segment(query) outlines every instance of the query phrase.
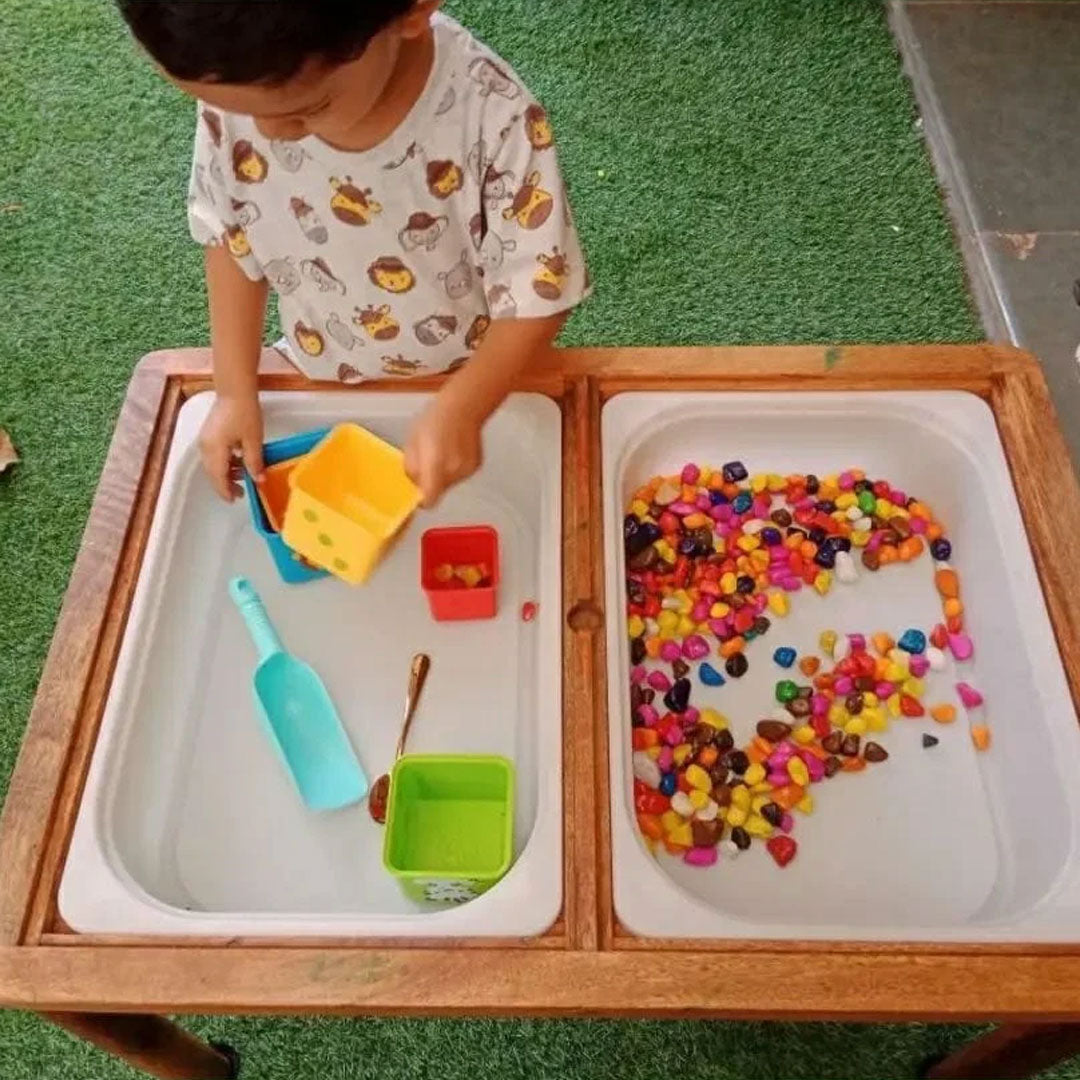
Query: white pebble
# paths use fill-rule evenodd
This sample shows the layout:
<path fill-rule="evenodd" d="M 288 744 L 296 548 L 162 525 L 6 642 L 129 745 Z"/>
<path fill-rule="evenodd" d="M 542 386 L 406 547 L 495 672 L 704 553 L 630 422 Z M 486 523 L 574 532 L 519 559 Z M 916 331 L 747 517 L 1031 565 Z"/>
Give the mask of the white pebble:
<path fill-rule="evenodd" d="M 707 822 L 715 820 L 719 812 L 718 804 L 714 800 L 709 799 L 705 806 L 695 812 L 695 816 L 699 821 Z"/>
<path fill-rule="evenodd" d="M 656 761 L 643 751 L 635 751 L 632 756 L 633 775 L 651 788 L 657 789 L 661 781 L 661 771 Z"/>
<path fill-rule="evenodd" d="M 719 846 L 722 852 L 722 856 L 731 860 L 737 859 L 741 852 L 737 845 L 732 840 L 723 840 Z"/>
<path fill-rule="evenodd" d="M 664 482 L 658 488 L 653 500 L 657 505 L 666 506 L 678 500 L 680 494 L 679 489 L 670 483 Z"/>
<path fill-rule="evenodd" d="M 785 723 L 790 724 L 792 720 L 792 714 L 783 707 L 780 706 L 773 709 L 772 715 L 772 719 Z"/>
<path fill-rule="evenodd" d="M 836 579 L 841 583 L 848 584 L 856 582 L 858 578 L 858 572 L 854 561 L 849 552 L 841 551 L 836 553 L 834 567 Z"/>
<path fill-rule="evenodd" d="M 646 636 L 653 637 L 659 633 L 659 625 L 656 620 L 648 616 L 645 620 Z"/>
<path fill-rule="evenodd" d="M 868 517 L 864 516 L 857 519 L 853 524 L 853 528 L 855 531 L 868 532 L 872 530 L 872 520 Z"/>
<path fill-rule="evenodd" d="M 859 521 L 863 516 L 863 511 L 858 505 L 850 506 L 845 513 L 847 520 L 854 522 Z"/>
<path fill-rule="evenodd" d="M 741 526 L 743 533 L 750 535 L 755 535 L 765 528 L 767 523 L 759 519 L 754 519 L 746 522 Z"/>
<path fill-rule="evenodd" d="M 666 610 L 678 611 L 682 605 L 682 601 L 676 597 L 670 596 L 665 596 L 661 602 L 661 607 Z"/>
<path fill-rule="evenodd" d="M 695 809 L 687 793 L 682 791 L 676 791 L 671 798 L 671 809 L 684 818 L 689 818 L 694 815 Z"/>
<path fill-rule="evenodd" d="M 925 650 L 925 656 L 932 671 L 940 672 L 944 670 L 947 662 L 945 654 L 942 650 L 932 645 L 928 645 Z"/>

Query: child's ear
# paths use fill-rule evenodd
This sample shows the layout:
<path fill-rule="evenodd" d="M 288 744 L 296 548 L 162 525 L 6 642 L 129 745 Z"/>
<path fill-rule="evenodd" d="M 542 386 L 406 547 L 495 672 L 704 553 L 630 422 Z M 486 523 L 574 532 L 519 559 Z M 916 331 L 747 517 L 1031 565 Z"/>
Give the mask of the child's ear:
<path fill-rule="evenodd" d="M 416 0 L 411 9 L 398 19 L 398 29 L 401 37 L 408 39 L 417 37 L 424 33 L 429 27 L 431 15 L 441 6 L 443 0 Z"/>

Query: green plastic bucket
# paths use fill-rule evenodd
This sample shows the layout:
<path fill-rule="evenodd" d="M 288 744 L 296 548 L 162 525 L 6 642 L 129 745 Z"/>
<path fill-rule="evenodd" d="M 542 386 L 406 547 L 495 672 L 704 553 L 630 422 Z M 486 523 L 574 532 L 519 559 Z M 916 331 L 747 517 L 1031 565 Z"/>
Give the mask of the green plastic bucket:
<path fill-rule="evenodd" d="M 411 899 L 419 902 L 464 903 L 487 891 L 501 879 L 512 865 L 513 845 L 514 767 L 505 757 L 481 755 L 407 755 L 399 759 L 392 770 L 383 857 L 384 865 Z"/>

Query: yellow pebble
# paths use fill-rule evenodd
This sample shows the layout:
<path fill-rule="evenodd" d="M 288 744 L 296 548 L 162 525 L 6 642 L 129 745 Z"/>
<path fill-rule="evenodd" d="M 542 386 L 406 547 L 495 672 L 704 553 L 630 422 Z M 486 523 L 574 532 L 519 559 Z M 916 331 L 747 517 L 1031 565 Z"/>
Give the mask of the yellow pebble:
<path fill-rule="evenodd" d="M 649 514 L 649 504 L 642 500 L 634 500 L 631 504 L 630 511 L 639 518 L 647 517 Z"/>
<path fill-rule="evenodd" d="M 732 801 L 731 805 L 739 809 L 746 810 L 750 807 L 751 797 L 749 791 L 745 786 L 740 785 L 733 788 L 731 794 Z"/>
<path fill-rule="evenodd" d="M 836 644 L 838 640 L 838 636 L 836 632 L 832 630 L 825 630 L 819 636 L 819 646 L 822 652 L 830 658 L 834 658 Z"/>
<path fill-rule="evenodd" d="M 683 615 L 678 621 L 675 632 L 675 636 L 684 638 L 696 632 L 697 627 L 696 623 L 687 616 Z"/>
<path fill-rule="evenodd" d="M 868 544 L 871 538 L 871 532 L 866 530 L 854 530 L 850 537 L 853 547 L 860 548 L 865 548 Z"/>
<path fill-rule="evenodd" d="M 864 707 L 873 707 L 879 705 L 879 699 L 875 693 L 867 691 L 863 693 L 863 697 Z"/>
<path fill-rule="evenodd" d="M 888 698 L 886 702 L 889 714 L 894 717 L 899 717 L 901 714 L 900 698 L 899 694 L 893 694 Z"/>
<path fill-rule="evenodd" d="M 693 749 L 690 744 L 680 744 L 673 749 L 673 758 L 675 765 L 681 767 L 692 755 Z"/>
<path fill-rule="evenodd" d="M 768 595 L 768 606 L 770 611 L 776 616 L 783 617 L 789 613 L 790 607 L 790 603 L 786 593 L 780 590 L 773 590 Z"/>
<path fill-rule="evenodd" d="M 437 581 L 445 584 L 452 580 L 454 573 L 454 569 L 452 565 L 448 564 L 440 564 L 435 568 L 434 575 Z"/>
<path fill-rule="evenodd" d="M 902 691 L 913 697 L 918 698 L 922 697 L 925 691 L 925 684 L 923 680 L 915 677 L 909 677 L 902 685 Z"/>
<path fill-rule="evenodd" d="M 745 830 L 752 836 L 763 838 L 767 838 L 771 836 L 773 832 L 773 826 L 762 817 L 756 814 L 749 816 L 744 826 Z"/>
<path fill-rule="evenodd" d="M 767 474 L 756 474 L 751 477 L 750 482 L 751 490 L 755 493 L 761 493 L 765 491 L 768 485 L 768 478 Z"/>
<path fill-rule="evenodd" d="M 808 745 L 815 740 L 815 733 L 813 728 L 809 724 L 804 724 L 793 731 L 792 736 L 795 741 L 801 745 Z"/>
<path fill-rule="evenodd" d="M 666 833 L 669 834 L 675 829 L 679 827 L 683 824 L 683 819 L 675 810 L 667 810 L 661 816 L 661 825 Z"/>
<path fill-rule="evenodd" d="M 726 553 L 726 543 L 724 537 L 716 536 L 713 541 L 713 545 L 715 553 L 722 555 Z"/>
<path fill-rule="evenodd" d="M 809 784 L 809 773 L 806 764 L 798 757 L 792 757 L 787 764 L 787 771 L 789 775 L 794 783 L 804 787 Z"/>
<path fill-rule="evenodd" d="M 883 656 L 887 656 L 891 650 L 895 647 L 895 641 L 890 635 L 884 632 L 877 632 L 872 635 L 871 641 L 876 651 Z"/>
<path fill-rule="evenodd" d="M 848 715 L 846 710 L 842 704 L 834 703 L 828 709 L 827 717 L 830 723 L 834 726 L 842 726 Z"/>
<path fill-rule="evenodd" d="M 689 794 L 689 799 L 695 810 L 701 810 L 711 801 L 708 792 L 694 788 Z"/>
<path fill-rule="evenodd" d="M 701 710 L 698 719 L 699 723 L 703 723 L 717 730 L 726 730 L 729 725 L 727 718 L 714 709 L 708 707 Z"/>
<path fill-rule="evenodd" d="M 753 795 L 764 794 L 768 795 L 771 800 L 774 789 L 771 783 L 767 780 L 751 786 L 750 790 Z"/>
<path fill-rule="evenodd" d="M 744 552 L 749 553 L 760 547 L 761 541 L 756 535 L 742 535 L 736 541 L 736 545 Z"/>
<path fill-rule="evenodd" d="M 672 844 L 684 847 L 689 847 L 693 846 L 692 828 L 689 822 L 683 822 L 680 826 L 673 830 L 668 835 L 668 841 Z"/>
<path fill-rule="evenodd" d="M 657 745 L 646 748 L 645 752 L 647 756 L 654 760 L 657 760 L 662 750 L 661 746 Z"/>
<path fill-rule="evenodd" d="M 748 810 L 733 805 L 728 807 L 725 817 L 727 824 L 733 828 L 745 824 L 748 816 Z"/>
<path fill-rule="evenodd" d="M 730 614 L 732 608 L 727 604 L 722 602 L 718 602 L 713 604 L 710 610 L 710 617 L 716 619 L 721 619 Z"/>
<path fill-rule="evenodd" d="M 751 787 L 761 783 L 765 779 L 766 773 L 766 769 L 762 764 L 754 762 L 746 770 L 743 777 L 747 785 Z"/>
<path fill-rule="evenodd" d="M 727 572 L 722 575 L 720 581 L 720 590 L 726 595 L 732 595 L 736 592 L 737 579 L 735 573 Z"/>
<path fill-rule="evenodd" d="M 846 510 L 857 504 L 857 496 L 852 492 L 843 492 L 836 498 L 835 503 L 838 510 Z"/>
<path fill-rule="evenodd" d="M 698 512 L 687 515 L 683 520 L 684 528 L 691 529 L 706 526 L 711 526 L 711 519 L 703 513 Z"/>
<path fill-rule="evenodd" d="M 677 625 L 680 617 L 673 611 L 665 609 L 660 611 L 657 617 L 657 623 L 661 631 L 673 631 Z"/>
<path fill-rule="evenodd" d="M 777 474 L 769 474 L 767 485 L 770 492 L 775 493 L 783 491 L 787 486 L 786 478 Z"/>
<path fill-rule="evenodd" d="M 673 547 L 668 541 L 662 539 L 657 541 L 654 545 L 657 551 L 665 561 L 673 564 L 676 560 L 676 553 Z"/>
<path fill-rule="evenodd" d="M 712 782 L 708 773 L 699 764 L 693 763 L 687 769 L 685 775 L 687 783 L 689 783 L 691 787 L 706 793 L 710 792 L 712 787 Z"/>
<path fill-rule="evenodd" d="M 770 557 L 768 552 L 763 548 L 759 548 L 751 552 L 749 557 L 752 568 L 758 572 L 767 569 L 770 563 Z"/>
<path fill-rule="evenodd" d="M 819 595 L 824 596 L 829 592 L 832 584 L 833 576 L 831 571 L 823 569 L 814 578 L 813 586 L 815 590 Z"/>
<path fill-rule="evenodd" d="M 752 813 L 759 814 L 763 807 L 772 801 L 770 795 L 766 793 L 761 793 L 753 798 L 751 804 Z"/>
<path fill-rule="evenodd" d="M 862 716 L 866 722 L 867 730 L 876 733 L 887 731 L 889 727 L 889 723 L 887 718 L 881 709 L 877 708 L 868 709 L 864 708 Z"/>
<path fill-rule="evenodd" d="M 908 672 L 906 668 L 894 663 L 889 663 L 885 670 L 884 676 L 885 680 L 895 683 L 902 683 L 908 676 Z"/>
<path fill-rule="evenodd" d="M 642 636 L 645 631 L 645 624 L 643 619 L 638 615 L 632 615 L 628 618 L 627 625 L 627 629 L 629 638 L 634 639 Z"/>
<path fill-rule="evenodd" d="M 813 797 L 810 793 L 806 793 L 800 801 L 795 804 L 795 809 L 804 814 L 808 815 L 812 813 L 814 809 L 814 802 Z"/>
<path fill-rule="evenodd" d="M 853 734 L 862 735 L 867 731 L 868 723 L 862 714 L 852 717 L 844 724 L 843 729 L 845 733 L 849 735 Z"/>

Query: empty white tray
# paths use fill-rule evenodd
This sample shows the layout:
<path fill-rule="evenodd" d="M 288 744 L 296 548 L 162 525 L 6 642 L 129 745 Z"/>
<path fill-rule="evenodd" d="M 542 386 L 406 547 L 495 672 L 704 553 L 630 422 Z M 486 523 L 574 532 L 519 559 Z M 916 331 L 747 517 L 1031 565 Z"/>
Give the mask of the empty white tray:
<path fill-rule="evenodd" d="M 60 889 L 60 914 L 77 931 L 155 934 L 535 935 L 552 925 L 561 906 L 561 420 L 558 408 L 542 395 L 514 395 L 485 432 L 486 466 L 431 513 L 420 513 L 367 585 L 356 589 L 334 579 L 290 586 L 282 583 L 242 501 L 230 506 L 216 499 L 198 464 L 196 437 L 213 399 L 204 393 L 185 404 L 179 417 L 146 552 Z M 255 650 L 226 590 L 228 579 L 239 572 L 253 580 L 288 650 L 310 662 L 323 677 L 370 780 L 389 768 L 399 731 L 411 655 L 421 650 L 432 656 L 432 670 L 410 738 L 409 751 L 502 754 L 516 762 L 516 865 L 496 888 L 466 905 L 449 909 L 422 908 L 407 900 L 381 863 L 383 828 L 371 822 L 365 804 L 323 815 L 306 810 L 256 718 L 251 689 Z M 499 614 L 495 620 L 450 624 L 433 622 L 419 582 L 419 537 L 424 528 L 454 524 L 492 524 L 500 534 L 502 570 Z M 426 394 L 266 393 L 267 439 L 351 419 L 400 446 Z M 526 599 L 540 603 L 535 622 L 522 623 L 519 610 Z"/>
<path fill-rule="evenodd" d="M 980 399 L 961 392 L 932 393 L 627 393 L 610 399 L 603 413 L 603 439 L 615 906 L 620 922 L 637 934 L 669 937 L 902 939 L 971 941 L 1080 940 L 1080 864 L 1075 847 L 1080 810 L 1073 770 L 1080 761 L 1080 735 L 992 414 Z M 796 813 L 797 858 L 778 869 L 759 840 L 737 860 L 698 870 L 663 852 L 654 860 L 637 832 L 632 797 L 622 518 L 631 492 L 654 475 L 677 473 L 688 460 L 716 467 L 739 458 L 751 472 L 835 472 L 857 466 L 930 503 L 952 541 L 976 657 L 932 678 L 924 702 L 956 701 L 954 683 L 963 678 L 984 691 L 994 746 L 985 754 L 974 751 L 962 713 L 952 726 L 899 718 L 879 738 L 890 760 L 813 786 L 817 811 L 807 818 Z M 720 688 L 705 688 L 693 671 L 692 704 L 713 706 L 729 717 L 739 746 L 752 736 L 755 722 L 775 709 L 774 685 L 787 674 L 771 660 L 778 645 L 816 653 L 819 631 L 900 633 L 910 625 L 927 630 L 941 618 L 929 554 L 915 563 L 861 572 L 857 585 L 836 585 L 824 599 L 806 588 L 792 596 L 792 613 L 748 647 L 749 674 Z M 941 738 L 933 750 L 920 746 L 924 730 Z"/>

